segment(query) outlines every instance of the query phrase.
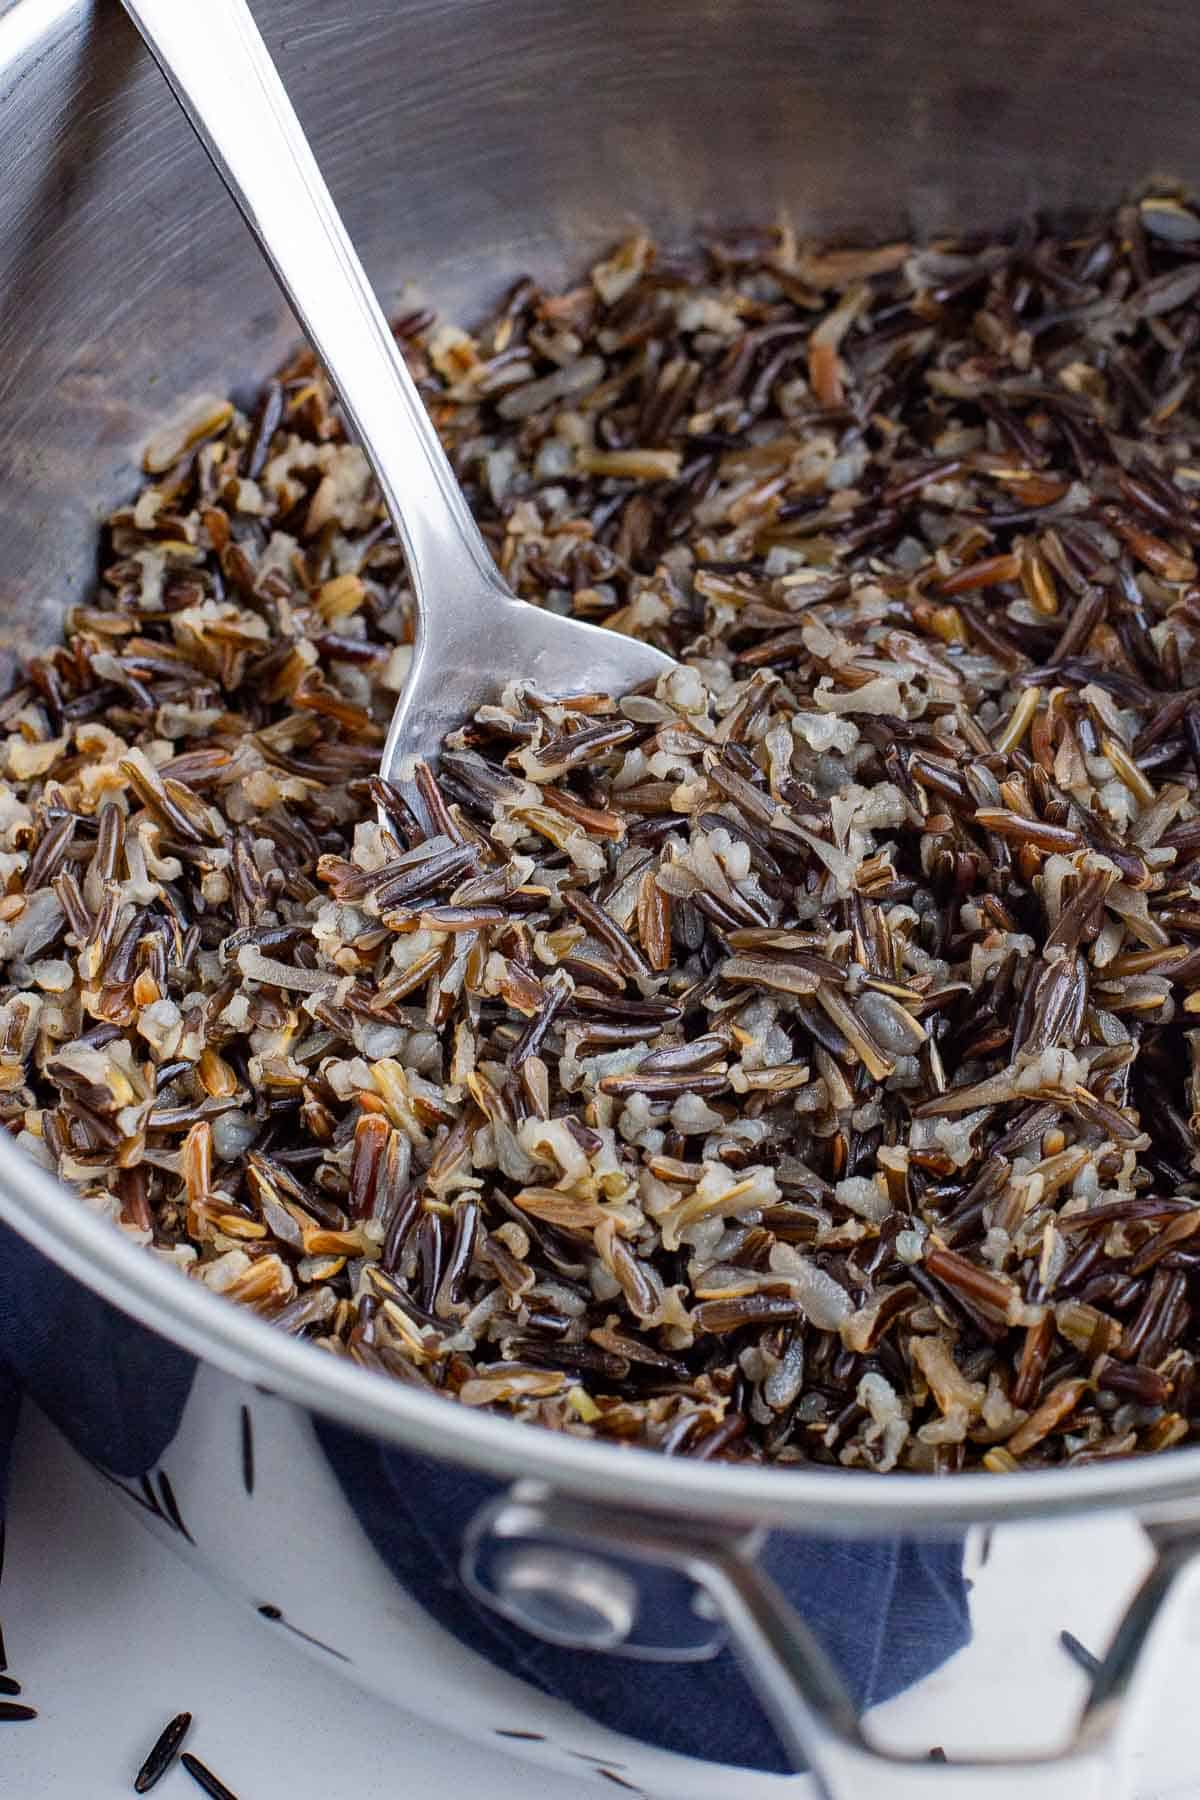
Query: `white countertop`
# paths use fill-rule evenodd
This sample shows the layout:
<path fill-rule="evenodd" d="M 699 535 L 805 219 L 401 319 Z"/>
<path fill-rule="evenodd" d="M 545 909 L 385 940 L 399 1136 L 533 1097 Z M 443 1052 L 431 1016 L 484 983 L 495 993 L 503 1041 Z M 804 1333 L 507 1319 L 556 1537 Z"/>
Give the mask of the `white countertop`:
<path fill-rule="evenodd" d="M 576 1779 L 569 1782 L 455 1738 L 366 1694 L 246 1616 L 148 1533 L 37 1417 L 26 1416 L 18 1441 L 0 1608 L 9 1669 L 40 1716 L 30 1723 L 0 1725 L 0 1791 L 29 1800 L 127 1800 L 140 1759 L 168 1718 L 182 1709 L 195 1714 L 187 1745 L 243 1800 L 509 1800 L 563 1800 L 611 1790 Z M 1013 1748 L 1020 1740 L 1050 1742 L 1084 1694 L 1084 1680 L 1057 1642 L 1064 1627 L 1095 1651 L 1103 1648 L 1122 1603 L 1148 1561 L 1142 1536 L 1129 1520 L 1108 1518 L 1052 1528 L 1007 1528 L 996 1533 L 985 1565 L 975 1571 L 975 1641 L 940 1672 L 875 1715 L 880 1733 L 910 1749 Z M 1200 1800 L 1200 1743 L 1193 1700 L 1200 1668 L 1200 1576 L 1196 1577 L 1156 1676 L 1162 1692 L 1135 1759 L 1140 1800 Z M 200 1790 L 176 1767 L 155 1791 L 159 1800 L 198 1800 Z M 968 1800 L 971 1784 L 949 1773 L 927 1784 L 929 1800 Z M 1062 1800 L 1074 1800 L 1069 1782 L 1055 1790 Z M 797 1781 L 797 1799 L 812 1792 L 808 1781 Z"/>

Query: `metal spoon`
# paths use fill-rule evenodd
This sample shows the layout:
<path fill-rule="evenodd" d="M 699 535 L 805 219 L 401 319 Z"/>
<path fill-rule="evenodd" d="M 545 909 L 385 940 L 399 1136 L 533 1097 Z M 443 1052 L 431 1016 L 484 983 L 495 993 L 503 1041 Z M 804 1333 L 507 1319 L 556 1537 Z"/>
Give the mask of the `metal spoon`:
<path fill-rule="evenodd" d="M 122 0 L 256 238 L 318 357 L 339 393 L 345 416 L 366 453 L 404 549 L 416 602 L 415 647 L 410 674 L 397 704 L 381 760 L 381 773 L 395 780 L 406 757 L 434 757 L 444 736 L 516 677 L 548 693 L 624 692 L 675 667 L 670 658 L 644 643 L 528 605 L 509 591 L 473 519 L 325 184 L 295 112 L 244 0 Z"/>

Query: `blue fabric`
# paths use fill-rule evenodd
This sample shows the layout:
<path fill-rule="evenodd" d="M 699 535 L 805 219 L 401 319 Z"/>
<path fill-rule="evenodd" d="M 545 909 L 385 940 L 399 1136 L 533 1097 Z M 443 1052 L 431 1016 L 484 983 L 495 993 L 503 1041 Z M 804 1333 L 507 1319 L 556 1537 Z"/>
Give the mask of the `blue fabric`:
<path fill-rule="evenodd" d="M 357 1518 L 398 1582 L 449 1632 L 499 1666 L 607 1725 L 664 1748 L 724 1763 L 781 1771 L 787 1766 L 772 1732 L 728 1652 L 706 1663 L 650 1664 L 548 1646 L 488 1611 L 464 1591 L 456 1575 L 463 1535 L 474 1514 L 500 1489 L 495 1481 L 317 1422 L 318 1436 Z M 176 1432 L 197 1367 L 195 1359 L 99 1299 L 0 1224 L 0 1519 L 3 1513 L 5 1471 L 21 1391 L 25 1391 L 88 1458 L 110 1473 L 134 1482 L 154 1471 Z M 764 1564 L 821 1640 L 863 1706 L 891 1696 L 938 1666 L 967 1640 L 969 1627 L 959 1544 L 863 1543 L 775 1534 L 764 1549 Z M 191 1516 L 186 1493 L 176 1495 L 184 1518 Z"/>
<path fill-rule="evenodd" d="M 0 1524 L 2 1524 L 7 1495 L 8 1468 L 12 1443 L 16 1430 L 20 1391 L 15 1381 L 0 1366 Z"/>
<path fill-rule="evenodd" d="M 26 1391 L 84 1455 L 118 1476 L 136 1478 L 153 1467 L 174 1435 L 194 1377 L 196 1359 L 108 1305 L 0 1223 L 0 1371 Z"/>

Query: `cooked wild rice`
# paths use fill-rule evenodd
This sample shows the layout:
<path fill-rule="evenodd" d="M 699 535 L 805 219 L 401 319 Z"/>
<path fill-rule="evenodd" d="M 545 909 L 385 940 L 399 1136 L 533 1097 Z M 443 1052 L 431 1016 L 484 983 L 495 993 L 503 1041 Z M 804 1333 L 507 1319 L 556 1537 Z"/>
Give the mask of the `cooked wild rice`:
<path fill-rule="evenodd" d="M 636 238 L 561 295 L 523 280 L 477 337 L 413 314 L 396 331 L 508 581 L 529 600 L 653 639 L 683 659 L 655 693 L 567 700 L 516 688 L 496 697 L 403 796 L 374 775 L 388 714 L 409 660 L 410 610 L 397 541 L 319 370 L 302 354 L 267 388 L 254 418 L 207 400 L 147 451 L 148 486 L 111 520 L 102 588 L 3 704 L 0 1106 L 20 1145 L 155 1254 L 290 1331 L 393 1377 L 553 1428 L 696 1456 L 938 1471 L 1016 1468 L 1165 1449 L 1195 1433 L 1193 1294 L 1200 1254 L 1200 804 L 1199 218 L 1158 195 L 1078 234 L 847 251 L 808 247 L 781 229 L 715 239 L 676 257 Z"/>
<path fill-rule="evenodd" d="M 198 1787 L 213 1800 L 237 1800 L 237 1796 L 199 1759 L 187 1751 L 180 1755 L 180 1763 Z"/>
<path fill-rule="evenodd" d="M 150 1792 L 169 1770 L 191 1726 L 193 1716 L 188 1712 L 181 1712 L 173 1717 L 163 1728 L 138 1770 L 133 1783 L 134 1792 L 140 1795 Z"/>

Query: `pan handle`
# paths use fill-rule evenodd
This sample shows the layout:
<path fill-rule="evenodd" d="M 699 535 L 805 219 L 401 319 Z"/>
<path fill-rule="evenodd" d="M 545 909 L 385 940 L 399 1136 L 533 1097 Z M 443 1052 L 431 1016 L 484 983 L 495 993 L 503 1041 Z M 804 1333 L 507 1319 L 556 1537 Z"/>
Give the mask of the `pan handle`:
<path fill-rule="evenodd" d="M 1148 1524 L 1157 1558 L 1126 1609 L 1070 1742 L 1048 1753 L 939 1762 L 888 1750 L 873 1742 L 840 1675 L 803 1620 L 757 1563 L 761 1532 L 639 1513 L 559 1494 L 535 1483 L 521 1483 L 489 1505 L 475 1520 L 464 1547 L 463 1577 L 475 1595 L 529 1631 L 558 1643 L 633 1655 L 648 1654 L 638 1641 L 653 1629 L 655 1606 L 651 1598 L 639 1609 L 641 1581 L 688 1583 L 697 1637 L 707 1633 L 710 1654 L 719 1646 L 714 1627 L 721 1625 L 737 1650 L 751 1685 L 795 1768 L 810 1768 L 824 1800 L 859 1800 L 864 1793 L 887 1793 L 888 1800 L 924 1800 L 944 1769 L 952 1770 L 958 1795 L 969 1791 L 981 1800 L 1008 1800 L 1018 1777 L 1027 1800 L 1062 1794 L 1066 1777 L 1073 1800 L 1118 1800 L 1131 1791 L 1130 1761 L 1151 1683 L 1151 1640 L 1163 1636 L 1184 1573 L 1200 1552 L 1200 1526 L 1196 1522 Z M 678 1653 L 697 1655 L 694 1644 Z"/>

